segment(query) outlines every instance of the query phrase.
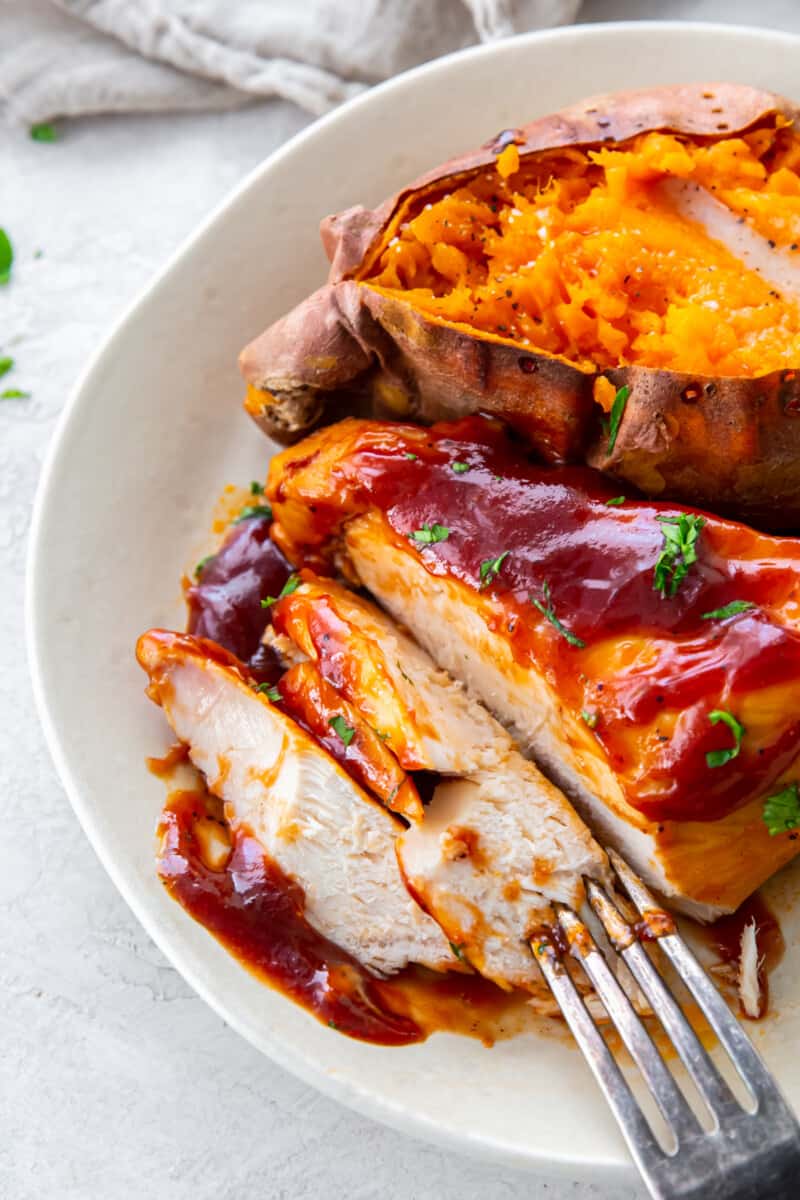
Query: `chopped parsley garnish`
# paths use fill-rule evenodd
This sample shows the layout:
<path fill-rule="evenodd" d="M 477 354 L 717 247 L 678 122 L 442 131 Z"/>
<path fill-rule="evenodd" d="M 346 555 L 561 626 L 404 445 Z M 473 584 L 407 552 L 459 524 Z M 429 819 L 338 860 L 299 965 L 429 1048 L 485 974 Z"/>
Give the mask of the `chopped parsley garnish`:
<path fill-rule="evenodd" d="M 0 399 L 25 399 L 30 398 L 31 393 L 17 388 L 8 388 L 1 392 L 0 393 Z"/>
<path fill-rule="evenodd" d="M 714 725 L 722 722 L 732 731 L 734 738 L 734 745 L 729 748 L 706 752 L 707 765 L 712 769 L 724 765 L 739 754 L 745 729 L 728 710 L 713 710 L 709 715 L 709 721 Z"/>
<path fill-rule="evenodd" d="M 10 371 L 14 365 L 14 359 L 5 355 L 4 357 L 0 357 L 0 377 L 1 377 Z"/>
<path fill-rule="evenodd" d="M 383 742 L 387 741 L 391 736 L 389 732 L 385 732 L 378 729 L 372 726 L 374 734 Z"/>
<path fill-rule="evenodd" d="M 339 1026 L 333 1019 L 329 1019 L 327 1023 L 329 1028 L 334 1030 L 338 1030 Z"/>
<path fill-rule="evenodd" d="M 590 729 L 595 729 L 598 723 L 598 713 L 583 709 L 581 712 L 581 717 Z"/>
<path fill-rule="evenodd" d="M 797 782 L 793 782 L 781 791 L 766 798 L 763 805 L 762 818 L 771 836 L 790 831 L 800 827 L 800 796 Z"/>
<path fill-rule="evenodd" d="M 611 454 L 615 446 L 620 426 L 631 390 L 630 386 L 624 385 L 617 390 L 610 413 L 607 454 Z"/>
<path fill-rule="evenodd" d="M 10 279 L 14 256 L 13 248 L 9 238 L 5 230 L 0 226 L 0 285 L 4 285 L 8 283 Z"/>
<path fill-rule="evenodd" d="M 620 506 L 625 502 L 626 498 L 624 495 L 621 495 L 610 499 L 606 501 L 606 506 Z"/>
<path fill-rule="evenodd" d="M 452 951 L 457 958 L 462 961 L 465 961 L 463 953 L 463 947 L 461 944 L 457 944 L 450 942 L 449 944 Z"/>
<path fill-rule="evenodd" d="M 252 481 L 250 485 L 250 494 L 254 496 L 264 495 L 264 488 L 262 484 L 257 481 Z"/>
<path fill-rule="evenodd" d="M 530 601 L 538 610 L 553 626 L 562 637 L 571 645 L 577 648 L 585 648 L 586 643 L 565 627 L 557 617 L 553 608 L 549 584 L 546 580 L 543 585 L 544 604 L 533 596 L 529 596 Z"/>
<path fill-rule="evenodd" d="M 470 464 L 462 461 L 456 461 L 451 464 L 451 468 L 455 474 L 464 474 L 470 470 Z"/>
<path fill-rule="evenodd" d="M 209 554 L 199 561 L 195 567 L 194 572 L 195 578 L 199 579 L 208 563 L 214 559 L 215 555 Z"/>
<path fill-rule="evenodd" d="M 481 583 L 481 588 L 486 588 L 495 580 L 501 569 L 504 561 L 511 551 L 506 550 L 497 557 L 493 559 L 485 560 L 480 564 L 479 575 Z"/>
<path fill-rule="evenodd" d="M 753 602 L 737 600 L 731 602 L 724 606 L 701 614 L 702 619 L 725 619 L 757 607 Z"/>
<path fill-rule="evenodd" d="M 684 513 L 674 517 L 656 517 L 661 526 L 664 539 L 664 547 L 655 563 L 653 588 L 661 592 L 662 598 L 675 596 L 681 583 L 688 573 L 689 567 L 697 561 L 697 542 L 700 532 L 706 523 L 706 518 L 693 514 Z"/>
<path fill-rule="evenodd" d="M 281 591 L 277 597 L 269 596 L 259 602 L 262 608 L 268 608 L 275 604 L 279 600 L 292 594 L 300 585 L 301 581 L 300 576 L 296 573 L 292 573 L 286 581 Z"/>
<path fill-rule="evenodd" d="M 58 135 L 57 131 L 53 125 L 49 123 L 39 123 L 30 127 L 30 137 L 35 141 L 43 143 L 55 143 L 58 139 Z"/>
<path fill-rule="evenodd" d="M 405 452 L 404 457 L 410 461 L 414 461 L 418 460 L 418 455 L 412 452 Z"/>
<path fill-rule="evenodd" d="M 396 660 L 396 665 L 398 670 L 402 677 L 410 686 L 415 687 L 413 681 L 404 670 L 399 660 Z"/>
<path fill-rule="evenodd" d="M 412 532 L 409 536 L 410 539 L 421 544 L 429 544 L 441 542 L 447 540 L 450 535 L 450 529 L 438 523 L 431 525 L 424 523 L 421 528 Z"/>
<path fill-rule="evenodd" d="M 355 735 L 355 729 L 348 724 L 342 715 L 338 715 L 329 719 L 329 724 L 334 730 L 346 748 L 350 745 Z"/>
<path fill-rule="evenodd" d="M 242 509 L 232 523 L 237 524 L 249 519 L 257 518 L 272 521 L 272 510 L 270 505 L 266 504 L 264 505 L 250 505 L 246 506 Z"/>
<path fill-rule="evenodd" d="M 265 694 L 269 700 L 275 703 L 282 701 L 282 696 L 277 686 L 272 685 L 265 683 L 259 683 L 255 689 L 257 692 Z"/>

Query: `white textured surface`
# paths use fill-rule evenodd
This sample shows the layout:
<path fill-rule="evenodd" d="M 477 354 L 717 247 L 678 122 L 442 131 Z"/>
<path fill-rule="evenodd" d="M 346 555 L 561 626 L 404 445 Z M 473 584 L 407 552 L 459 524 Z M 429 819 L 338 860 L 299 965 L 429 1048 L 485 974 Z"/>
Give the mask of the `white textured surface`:
<path fill-rule="evenodd" d="M 379 1127 L 325 1099 L 269 1063 L 223 1025 L 168 966 L 132 917 L 88 847 L 53 772 L 32 707 L 22 644 L 23 557 L 29 510 L 45 447 L 56 416 L 82 365 L 141 286 L 203 215 L 249 168 L 305 122 L 299 112 L 273 104 L 233 114 L 85 122 L 70 126 L 58 145 L 39 145 L 15 134 L 0 134 L 0 222 L 14 238 L 17 260 L 13 285 L 0 294 L 0 354 L 12 354 L 19 365 L 2 383 L 31 390 L 31 400 L 0 403 L 0 787 L 11 833 L 0 844 L 0 1196 L 15 1200 L 128 1200 L 239 1200 L 250 1195 L 308 1200 L 325 1194 L 421 1200 L 567 1200 L 599 1199 L 604 1194 L 589 1186 L 548 1183 L 456 1158 Z M 745 4 L 659 4 L 659 15 L 725 15 L 745 19 Z M 800 10 L 778 1 L 759 5 L 761 23 L 799 29 Z M 587 16 L 622 17 L 652 6 L 589 2 Z"/>

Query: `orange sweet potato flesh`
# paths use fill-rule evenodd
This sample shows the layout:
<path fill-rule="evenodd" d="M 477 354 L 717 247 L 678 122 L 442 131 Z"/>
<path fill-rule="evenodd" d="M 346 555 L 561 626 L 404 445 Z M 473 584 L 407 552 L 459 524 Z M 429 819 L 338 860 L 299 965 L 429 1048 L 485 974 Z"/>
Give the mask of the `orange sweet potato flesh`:
<path fill-rule="evenodd" d="M 550 462 L 587 461 L 651 496 L 681 499 L 777 527 L 800 524 L 800 293 L 773 281 L 676 206 L 663 181 L 694 184 L 782 262 L 790 281 L 800 274 L 800 139 L 792 127 L 797 107 L 778 96 L 741 85 L 695 84 L 599 97 L 519 129 L 504 131 L 484 147 L 431 172 L 374 211 L 356 207 L 323 222 L 322 238 L 331 263 L 329 282 L 244 349 L 240 363 L 249 388 L 245 407 L 268 434 L 290 442 L 320 420 L 335 420 L 346 412 L 373 412 L 430 422 L 479 410 L 501 413 Z M 609 437 L 608 415 L 616 394 L 629 388 L 616 438 Z"/>

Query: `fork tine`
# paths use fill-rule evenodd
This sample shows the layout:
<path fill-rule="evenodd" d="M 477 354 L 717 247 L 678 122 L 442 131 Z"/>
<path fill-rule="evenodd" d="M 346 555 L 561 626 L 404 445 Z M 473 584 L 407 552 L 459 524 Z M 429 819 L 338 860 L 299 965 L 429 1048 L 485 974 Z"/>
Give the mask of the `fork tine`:
<path fill-rule="evenodd" d="M 551 942 L 546 936 L 534 936 L 530 943 L 532 951 L 576 1041 L 618 1122 L 631 1154 L 644 1175 L 663 1154 L 626 1080 L 587 1008 L 574 982 L 566 970 Z"/>
<path fill-rule="evenodd" d="M 675 1047 L 682 1061 L 718 1124 L 732 1112 L 742 1110 L 727 1083 L 722 1079 L 677 1002 L 631 927 L 624 919 L 604 889 L 591 880 L 587 880 L 586 885 L 589 902 L 603 925 L 612 943 L 625 961 Z"/>
<path fill-rule="evenodd" d="M 741 1026 L 673 924 L 671 930 L 660 933 L 654 928 L 654 934 L 659 944 L 694 997 L 742 1079 L 759 1105 L 767 1103 L 786 1106 L 769 1072 Z M 645 885 L 617 853 L 609 849 L 609 858 L 626 891 L 643 917 L 662 912 L 661 907 Z"/>
<path fill-rule="evenodd" d="M 558 921 L 567 937 L 573 954 L 581 963 L 614 1024 L 635 1061 L 657 1105 L 678 1143 L 696 1137 L 701 1131 L 700 1124 L 677 1085 L 649 1034 L 637 1015 L 627 996 L 620 986 L 584 924 L 573 910 L 558 904 L 556 908 Z"/>

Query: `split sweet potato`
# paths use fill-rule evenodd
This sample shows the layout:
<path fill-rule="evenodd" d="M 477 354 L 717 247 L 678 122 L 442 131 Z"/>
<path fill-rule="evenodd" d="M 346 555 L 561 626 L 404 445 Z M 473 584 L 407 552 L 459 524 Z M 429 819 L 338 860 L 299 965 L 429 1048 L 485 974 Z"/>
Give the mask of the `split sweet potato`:
<path fill-rule="evenodd" d="M 249 412 L 268 434 L 290 442 L 318 422 L 361 410 L 430 422 L 479 410 L 498 413 L 522 432 L 548 462 L 588 461 L 642 491 L 785 526 L 800 522 L 800 138 L 792 128 L 799 109 L 779 96 L 734 84 L 695 84 L 598 97 L 518 129 L 505 130 L 480 149 L 429 173 L 373 211 L 355 207 L 322 222 L 322 238 L 331 263 L 330 281 L 250 344 L 241 355 Z"/>

